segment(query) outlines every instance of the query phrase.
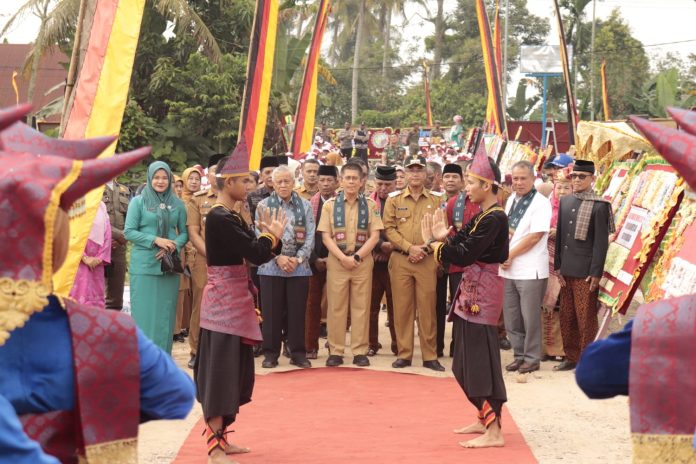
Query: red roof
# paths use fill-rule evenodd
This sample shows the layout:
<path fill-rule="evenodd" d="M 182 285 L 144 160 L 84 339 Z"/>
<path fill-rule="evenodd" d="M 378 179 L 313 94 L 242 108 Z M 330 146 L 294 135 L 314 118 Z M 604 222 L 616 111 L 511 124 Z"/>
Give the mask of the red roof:
<path fill-rule="evenodd" d="M 13 71 L 17 71 L 18 75 L 16 79 L 19 92 L 19 102 L 26 102 L 29 83 L 29 75 L 25 79 L 21 74 L 21 70 L 26 57 L 30 51 L 32 44 L 0 44 L 0 55 L 2 62 L 0 66 L 0 108 L 15 105 L 16 101 L 15 92 L 12 85 L 12 77 Z M 57 48 L 43 55 L 40 62 L 32 104 L 36 111 L 61 95 L 64 87 L 60 87 L 47 95 L 45 95 L 48 90 L 65 81 L 67 77 L 67 65 L 70 59 Z M 55 115 L 48 118 L 49 121 L 59 122 L 61 115 Z"/>

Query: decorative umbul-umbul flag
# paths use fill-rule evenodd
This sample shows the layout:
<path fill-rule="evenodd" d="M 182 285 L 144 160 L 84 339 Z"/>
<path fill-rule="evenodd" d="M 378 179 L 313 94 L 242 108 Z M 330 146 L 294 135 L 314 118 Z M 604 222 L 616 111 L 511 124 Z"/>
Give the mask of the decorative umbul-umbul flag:
<path fill-rule="evenodd" d="M 611 121 L 611 114 L 609 105 L 608 94 L 608 90 L 606 76 L 606 61 L 602 60 L 600 68 L 601 84 L 602 98 L 604 118 L 605 121 Z"/>
<path fill-rule="evenodd" d="M 87 41 L 85 54 L 80 58 L 76 84 L 68 99 L 68 103 L 63 119 L 65 123 L 63 137 L 67 139 L 80 139 L 119 134 L 128 93 L 144 8 L 145 0 L 88 0 L 81 6 L 84 10 L 81 36 L 74 41 L 76 47 Z M 86 194 L 84 202 L 84 214 L 72 216 L 70 222 L 70 247 L 65 263 L 54 276 L 54 290 L 60 295 L 68 295 L 72 287 L 103 192 L 103 187 Z M 113 156 L 116 144 L 115 142 L 102 153 L 101 157 Z"/>
<path fill-rule="evenodd" d="M 489 21 L 483 0 L 476 0 L 476 10 L 481 41 L 487 87 L 489 98 L 493 97 L 493 117 L 495 133 L 503 135 L 507 135 L 507 130 L 501 88 L 500 75 L 496 61 Z"/>
<path fill-rule="evenodd" d="M 493 25 L 493 47 L 496 64 L 498 72 L 498 78 L 501 84 L 501 94 L 505 84 L 503 79 L 502 58 L 502 43 L 501 32 L 500 9 L 499 0 L 496 1 L 495 11 Z M 495 113 L 495 100 L 492 94 L 489 93 L 487 102 L 486 117 L 487 126 L 491 128 L 496 128 L 494 115 Z M 503 107 L 503 112 L 505 115 L 505 106 Z M 505 105 L 504 98 L 502 103 Z"/>
<path fill-rule="evenodd" d="M 296 154 L 305 152 L 309 150 L 313 142 L 318 86 L 318 78 L 319 60 L 322 40 L 327 24 L 330 11 L 330 0 L 320 0 L 312 37 L 303 77 L 303 82 L 299 97 L 296 111 L 295 124 L 291 146 L 291 151 Z"/>
<path fill-rule="evenodd" d="M 257 0 L 252 30 L 247 64 L 246 81 L 244 92 L 240 122 L 239 141 L 244 137 L 249 151 L 249 167 L 253 170 L 259 168 L 263 147 L 263 141 L 265 133 L 271 87 L 277 30 L 279 4 L 277 0 Z"/>
<path fill-rule="evenodd" d="M 578 116 L 576 103 L 571 84 L 571 78 L 563 23 L 559 8 L 558 1 L 554 0 L 555 13 L 557 21 L 557 28 L 559 35 L 559 41 L 561 58 L 567 101 L 568 125 L 569 142 L 571 145 L 575 144 L 574 134 L 577 126 Z"/>
<path fill-rule="evenodd" d="M 424 67 L 424 84 L 425 100 L 426 118 L 428 127 L 432 127 L 433 123 L 432 110 L 431 106 L 430 83 L 429 73 L 430 69 L 428 64 L 424 61 L 423 65 Z"/>

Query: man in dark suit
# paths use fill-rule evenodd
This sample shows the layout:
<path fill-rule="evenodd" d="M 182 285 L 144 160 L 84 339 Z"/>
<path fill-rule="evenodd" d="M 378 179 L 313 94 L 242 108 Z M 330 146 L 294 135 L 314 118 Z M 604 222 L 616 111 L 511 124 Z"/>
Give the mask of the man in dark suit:
<path fill-rule="evenodd" d="M 317 359 L 319 346 L 318 341 L 321 327 L 322 307 L 322 296 L 326 281 L 326 264 L 328 256 L 328 251 L 321 238 L 321 233 L 317 231 L 315 239 L 314 249 L 309 259 L 313 274 L 310 278 L 305 318 L 305 343 L 308 359 Z M 323 205 L 327 200 L 335 196 L 338 185 L 338 169 L 334 166 L 320 165 L 318 175 L 318 181 L 319 191 L 311 198 L 310 202 L 316 223 L 321 219 L 321 213 Z"/>
<path fill-rule="evenodd" d="M 613 212 L 610 203 L 595 194 L 592 189 L 594 178 L 594 164 L 590 161 L 576 160 L 571 175 L 573 194 L 561 199 L 558 218 L 557 235 L 557 245 L 555 251 L 555 269 L 559 270 L 561 287 L 560 302 L 560 313 L 561 331 L 566 360 L 553 369 L 558 371 L 571 370 L 575 367 L 583 350 L 594 338 L 598 330 L 597 311 L 597 302 L 599 283 L 603 270 L 608 247 L 608 237 L 614 230 Z"/>

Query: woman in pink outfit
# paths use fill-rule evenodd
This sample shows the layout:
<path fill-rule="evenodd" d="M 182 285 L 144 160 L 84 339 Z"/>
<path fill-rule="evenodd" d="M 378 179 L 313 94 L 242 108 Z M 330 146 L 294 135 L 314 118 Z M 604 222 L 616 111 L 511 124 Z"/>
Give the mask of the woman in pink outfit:
<path fill-rule="evenodd" d="M 110 263 L 111 255 L 111 227 L 106 207 L 104 203 L 100 201 L 95 218 L 76 276 L 70 296 L 77 301 L 83 304 L 105 309 L 105 265 Z"/>

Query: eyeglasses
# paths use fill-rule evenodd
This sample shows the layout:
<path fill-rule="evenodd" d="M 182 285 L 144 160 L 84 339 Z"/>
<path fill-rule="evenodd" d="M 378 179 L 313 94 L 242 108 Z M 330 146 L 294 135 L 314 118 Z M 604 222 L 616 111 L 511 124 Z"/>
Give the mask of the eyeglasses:
<path fill-rule="evenodd" d="M 568 176 L 572 179 L 575 179 L 584 180 L 589 177 L 592 177 L 588 174 L 584 174 L 572 173 Z"/>

